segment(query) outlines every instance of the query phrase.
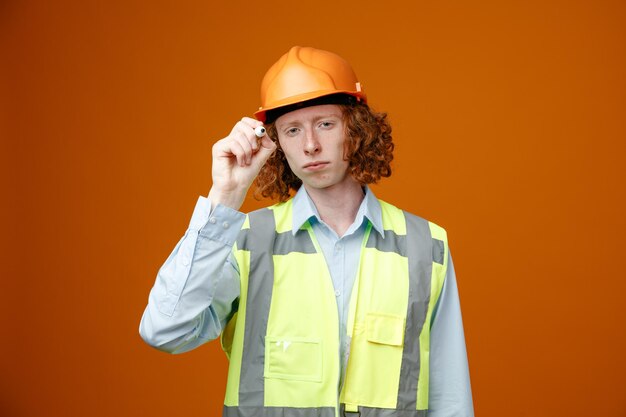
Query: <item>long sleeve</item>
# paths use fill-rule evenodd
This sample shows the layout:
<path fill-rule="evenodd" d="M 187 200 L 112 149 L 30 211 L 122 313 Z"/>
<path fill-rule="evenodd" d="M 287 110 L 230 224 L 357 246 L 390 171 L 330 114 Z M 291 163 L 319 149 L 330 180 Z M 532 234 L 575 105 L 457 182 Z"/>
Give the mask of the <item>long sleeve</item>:
<path fill-rule="evenodd" d="M 450 254 L 449 256 L 445 281 L 431 325 L 430 380 L 429 408 L 428 417 L 472 417 L 474 414 L 467 356 L 461 312 L 454 268 Z"/>
<path fill-rule="evenodd" d="M 230 317 L 233 303 L 239 296 L 240 291 L 239 276 L 236 264 L 230 257 L 232 247 L 245 218 L 245 214 L 218 204 L 211 212 L 211 203 L 207 198 L 199 197 L 188 228 L 186 232 L 158 272 L 155 283 L 150 293 L 148 303 L 141 320 L 139 331 L 144 341 L 155 348 L 172 353 L 181 353 L 192 349 L 210 340 L 217 338 Z"/>

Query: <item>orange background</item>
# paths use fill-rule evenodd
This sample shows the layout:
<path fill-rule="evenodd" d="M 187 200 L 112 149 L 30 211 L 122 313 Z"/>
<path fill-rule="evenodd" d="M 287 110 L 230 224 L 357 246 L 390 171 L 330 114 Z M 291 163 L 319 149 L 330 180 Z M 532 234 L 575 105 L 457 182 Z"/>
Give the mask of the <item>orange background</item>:
<path fill-rule="evenodd" d="M 61 1 L 2 2 L 0 6 L 0 108 L 2 215 L 0 330 L 0 415 L 10 417 L 43 416 L 214 416 L 221 412 L 227 361 L 216 342 L 181 356 L 166 355 L 146 346 L 136 331 L 156 272 L 186 228 L 197 197 L 210 189 L 210 148 L 240 118 L 258 107 L 258 88 L 264 71 L 295 43 L 335 51 L 353 64 L 375 108 L 390 113 L 396 145 L 393 176 L 374 188 L 379 196 L 447 228 L 458 276 L 477 416 L 626 416 L 626 327 L 624 253 L 626 105 L 626 4 L 622 1 L 456 1 L 368 2 L 350 1 L 284 2 L 130 1 L 89 2 Z M 249 199 L 244 210 L 267 204 Z"/>

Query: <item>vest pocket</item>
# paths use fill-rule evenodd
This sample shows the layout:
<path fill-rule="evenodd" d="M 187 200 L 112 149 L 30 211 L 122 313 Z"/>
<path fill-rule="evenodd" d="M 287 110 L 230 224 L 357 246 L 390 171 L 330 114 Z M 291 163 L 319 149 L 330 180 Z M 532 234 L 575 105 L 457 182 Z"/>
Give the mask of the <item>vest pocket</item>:
<path fill-rule="evenodd" d="M 405 318 L 403 317 L 389 314 L 371 312 L 366 314 L 366 336 L 368 341 L 375 343 L 396 346 L 402 346 L 404 337 L 405 327 Z"/>
<path fill-rule="evenodd" d="M 295 337 L 273 337 L 267 336 L 265 340 L 265 362 L 264 373 L 266 378 L 274 378 L 318 382 L 322 382 L 322 341 L 318 339 Z"/>

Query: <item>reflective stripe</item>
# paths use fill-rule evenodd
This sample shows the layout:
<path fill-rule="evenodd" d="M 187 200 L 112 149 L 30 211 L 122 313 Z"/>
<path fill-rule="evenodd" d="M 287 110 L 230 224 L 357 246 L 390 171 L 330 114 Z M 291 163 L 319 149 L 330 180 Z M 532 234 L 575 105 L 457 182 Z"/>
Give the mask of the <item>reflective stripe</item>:
<path fill-rule="evenodd" d="M 448 255 L 447 240 L 445 229 L 429 221 L 429 228 L 432 238 L 444 242 L 443 264 L 432 262 L 431 286 L 430 299 L 426 320 L 429 325 L 425 326 L 420 336 L 420 351 L 422 355 L 422 366 L 420 370 L 420 378 L 418 382 L 418 390 L 417 405 L 418 409 L 427 409 L 429 402 L 429 389 L 430 359 L 430 326 L 432 322 L 432 313 L 441 293 L 446 273 Z"/>
<path fill-rule="evenodd" d="M 426 417 L 427 410 L 402 410 L 388 409 L 367 407 L 359 406 L 359 413 L 344 412 L 343 404 L 340 412 L 340 416 L 352 417 L 353 416 L 358 417 L 360 412 L 360 417 Z"/>
<path fill-rule="evenodd" d="M 305 230 L 299 230 L 294 237 L 291 231 L 280 233 L 276 233 L 272 231 L 275 235 L 273 255 L 286 255 L 293 252 L 309 254 L 317 253 L 315 247 L 307 231 Z M 241 231 L 237 239 L 237 248 L 240 250 L 252 251 L 251 247 L 255 247 L 255 243 L 251 242 L 250 233 L 250 229 L 241 230 Z M 260 246 L 257 241 L 256 246 L 258 249 Z"/>
<path fill-rule="evenodd" d="M 264 376 L 265 338 L 267 326 L 267 318 L 269 314 L 274 276 L 272 254 L 267 252 L 273 247 L 272 242 L 267 243 L 267 239 L 274 239 L 275 223 L 273 211 L 264 209 L 249 214 L 250 228 L 244 235 L 241 248 L 246 247 L 250 252 L 250 271 L 249 276 L 255 278 L 248 281 L 245 328 L 241 366 L 239 393 L 239 406 L 257 406 L 262 407 L 264 403 Z"/>
<path fill-rule="evenodd" d="M 335 409 L 332 407 L 308 408 L 284 407 L 235 407 L 223 406 L 223 417 L 335 417 Z M 426 410 L 400 410 L 364 407 L 359 407 L 360 417 L 426 417 Z M 340 416 L 358 416 L 358 413 L 352 413 L 348 412 L 344 414 L 344 407 L 342 404 L 341 409 Z"/>
<path fill-rule="evenodd" d="M 276 234 L 273 255 L 285 255 L 294 252 L 309 254 L 317 253 L 315 247 L 307 230 L 298 230 L 294 236 L 291 231 Z"/>
<path fill-rule="evenodd" d="M 419 337 L 427 315 L 429 301 L 432 269 L 432 248 L 425 246 L 432 241 L 428 222 L 423 219 L 406 212 L 404 212 L 407 228 L 407 245 L 406 250 L 408 254 L 409 272 L 409 287 L 405 334 L 397 403 L 398 410 L 417 410 L 417 390 L 420 367 L 420 348 Z M 367 414 L 372 416 L 383 414 Z"/>
<path fill-rule="evenodd" d="M 434 238 L 433 239 L 433 251 L 432 255 L 433 257 L 433 261 L 438 263 L 442 265 L 444 264 L 444 253 L 445 249 L 444 242 L 441 240 Z"/>
<path fill-rule="evenodd" d="M 402 257 L 406 257 L 407 248 L 406 235 L 398 235 L 392 230 L 384 230 L 385 237 L 384 238 L 378 233 L 371 233 L 368 239 L 366 246 L 368 248 L 374 248 L 382 252 L 392 252 L 401 255 Z"/>
<path fill-rule="evenodd" d="M 223 417 L 335 417 L 335 407 L 306 408 L 284 407 L 235 407 L 223 406 Z"/>

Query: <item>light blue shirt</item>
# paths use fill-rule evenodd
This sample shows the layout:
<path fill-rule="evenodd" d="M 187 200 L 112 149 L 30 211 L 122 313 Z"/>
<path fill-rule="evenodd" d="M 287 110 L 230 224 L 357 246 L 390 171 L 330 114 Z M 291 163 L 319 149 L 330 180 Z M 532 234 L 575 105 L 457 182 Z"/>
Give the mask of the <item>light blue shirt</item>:
<path fill-rule="evenodd" d="M 211 203 L 207 198 L 199 197 L 187 231 L 159 271 L 140 325 L 140 334 L 147 343 L 159 349 L 172 353 L 185 352 L 218 337 L 230 318 L 233 304 L 240 295 L 238 268 L 230 253 L 245 218 L 243 213 L 218 204 L 211 213 Z M 428 417 L 473 417 L 472 397 L 462 321 L 454 268 L 450 256 L 444 285 L 431 321 L 430 383 Z M 350 297 L 359 262 L 362 241 L 368 223 L 372 224 L 372 233 L 379 233 L 384 237 L 380 204 L 369 188 L 365 187 L 365 195 L 352 224 L 343 236 L 339 236 L 322 221 L 314 204 L 302 186 L 293 200 L 293 228 L 294 234 L 308 219 L 323 252 L 334 286 L 340 322 L 341 387 L 345 375 L 350 343 L 346 329 Z"/>
<path fill-rule="evenodd" d="M 366 187 L 365 196 L 359 207 L 354 221 L 341 237 L 322 220 L 314 204 L 302 186 L 293 200 L 293 209 L 292 230 L 294 234 L 303 226 L 305 222 L 309 221 L 324 255 L 333 283 L 338 309 L 340 324 L 340 359 L 341 371 L 340 388 L 343 384 L 349 351 L 350 341 L 347 330 L 347 321 L 351 294 L 358 268 L 362 244 L 368 222 L 372 223 L 372 233 L 379 232 L 384 238 L 384 232 L 382 224 L 382 216 L 380 204 L 371 191 Z"/>

